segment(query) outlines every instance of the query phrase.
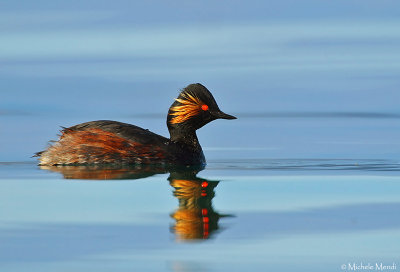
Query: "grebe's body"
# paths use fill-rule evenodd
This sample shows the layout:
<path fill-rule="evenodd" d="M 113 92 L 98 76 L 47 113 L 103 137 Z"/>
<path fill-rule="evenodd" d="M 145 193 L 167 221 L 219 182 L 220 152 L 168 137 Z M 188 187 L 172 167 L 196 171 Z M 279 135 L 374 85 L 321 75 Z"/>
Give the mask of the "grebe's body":
<path fill-rule="evenodd" d="M 203 152 L 196 135 L 196 130 L 211 121 L 218 119 L 235 119 L 235 117 L 224 113 L 220 110 L 211 93 L 202 84 L 192 84 L 184 88 L 169 110 L 167 120 L 167 124 L 170 134 L 170 139 L 133 125 L 114 121 L 95 121 L 84 123 L 68 128 L 63 129 L 59 140 L 52 145 L 46 150 L 36 154 L 39 158 L 39 165 L 74 165 L 97 164 L 161 164 L 184 165 L 195 165 L 206 164 Z"/>
<path fill-rule="evenodd" d="M 40 165 L 60 165 L 83 164 L 105 164 L 109 163 L 134 164 L 187 164 L 189 165 L 205 163 L 205 159 L 200 145 L 196 142 L 190 145 L 172 141 L 169 139 L 139 127 L 125 123 L 103 120 L 105 121 L 93 121 L 77 125 L 63 130 L 59 141 L 54 144 L 47 150 L 40 154 Z"/>

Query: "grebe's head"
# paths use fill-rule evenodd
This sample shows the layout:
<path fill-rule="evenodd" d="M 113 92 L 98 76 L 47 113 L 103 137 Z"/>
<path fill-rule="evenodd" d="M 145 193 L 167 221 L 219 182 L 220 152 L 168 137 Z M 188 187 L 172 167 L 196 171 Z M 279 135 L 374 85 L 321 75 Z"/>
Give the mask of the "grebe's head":
<path fill-rule="evenodd" d="M 178 97 L 171 106 L 168 113 L 167 122 L 168 128 L 170 131 L 178 128 L 185 131 L 196 130 L 210 122 L 217 119 L 237 119 L 234 116 L 223 113 L 219 108 L 214 98 L 208 89 L 199 83 L 191 84 L 182 90 Z"/>

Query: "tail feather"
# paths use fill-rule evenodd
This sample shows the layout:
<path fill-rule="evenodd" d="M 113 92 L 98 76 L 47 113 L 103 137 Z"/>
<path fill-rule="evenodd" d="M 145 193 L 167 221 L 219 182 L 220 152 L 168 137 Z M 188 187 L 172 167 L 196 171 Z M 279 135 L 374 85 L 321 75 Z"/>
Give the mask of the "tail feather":
<path fill-rule="evenodd" d="M 41 152 L 37 152 L 33 154 L 35 155 L 31 156 L 32 158 L 35 157 L 41 157 L 43 153 L 44 152 L 46 151 L 39 151 Z"/>

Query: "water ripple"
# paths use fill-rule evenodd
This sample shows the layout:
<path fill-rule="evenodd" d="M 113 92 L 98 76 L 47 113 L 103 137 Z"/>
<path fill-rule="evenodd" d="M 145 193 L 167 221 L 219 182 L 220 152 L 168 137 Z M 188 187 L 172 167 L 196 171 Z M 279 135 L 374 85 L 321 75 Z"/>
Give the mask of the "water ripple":
<path fill-rule="evenodd" d="M 230 170 L 269 170 L 292 171 L 314 171 L 318 170 L 335 171 L 400 171 L 400 162 L 393 160 L 362 159 L 361 160 L 351 159 L 259 159 L 237 160 L 231 159 L 233 160 L 215 160 L 208 163 L 207 169 Z"/>

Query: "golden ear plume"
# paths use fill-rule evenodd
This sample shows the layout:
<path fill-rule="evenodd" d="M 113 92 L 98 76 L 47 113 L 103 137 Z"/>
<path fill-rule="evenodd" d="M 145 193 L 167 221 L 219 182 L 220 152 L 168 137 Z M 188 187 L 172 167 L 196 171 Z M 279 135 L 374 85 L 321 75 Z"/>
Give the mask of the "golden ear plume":
<path fill-rule="evenodd" d="M 200 113 L 201 112 L 201 108 L 204 103 L 197 97 L 196 96 L 186 92 L 185 92 L 180 96 L 183 98 L 178 98 L 175 100 L 181 104 L 182 105 L 175 106 L 171 108 L 172 113 L 169 114 L 174 116 L 170 121 L 171 124 L 176 124 L 184 122 L 194 116 Z"/>

